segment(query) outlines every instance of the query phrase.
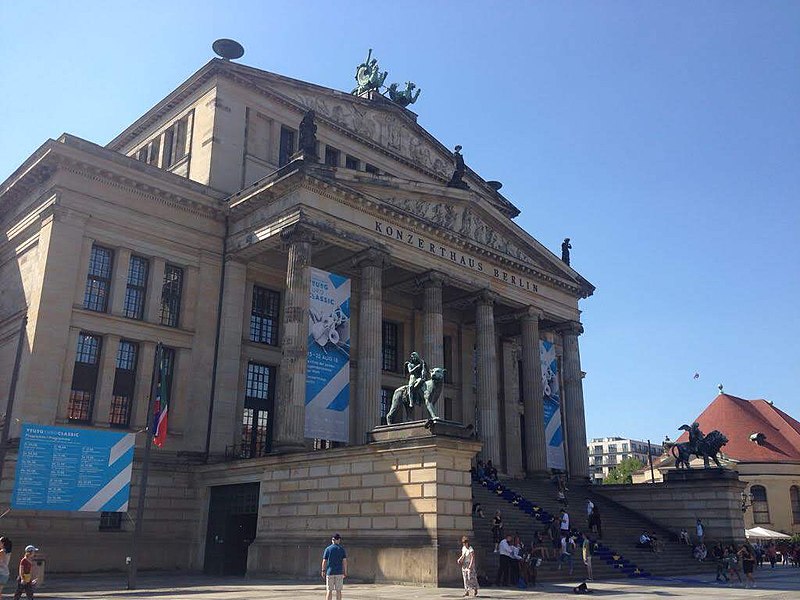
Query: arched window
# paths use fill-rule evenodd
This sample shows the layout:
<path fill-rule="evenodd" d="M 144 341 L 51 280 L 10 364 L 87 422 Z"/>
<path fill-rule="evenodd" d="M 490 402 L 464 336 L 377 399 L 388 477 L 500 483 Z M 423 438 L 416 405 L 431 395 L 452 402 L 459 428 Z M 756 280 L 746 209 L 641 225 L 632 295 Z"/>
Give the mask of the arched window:
<path fill-rule="evenodd" d="M 793 485 L 790 489 L 790 499 L 794 524 L 800 524 L 800 489 L 797 485 Z"/>
<path fill-rule="evenodd" d="M 770 518 L 767 497 L 767 493 L 765 487 L 760 485 L 752 485 L 749 492 L 752 494 L 752 506 L 754 521 L 755 524 L 770 524 Z"/>

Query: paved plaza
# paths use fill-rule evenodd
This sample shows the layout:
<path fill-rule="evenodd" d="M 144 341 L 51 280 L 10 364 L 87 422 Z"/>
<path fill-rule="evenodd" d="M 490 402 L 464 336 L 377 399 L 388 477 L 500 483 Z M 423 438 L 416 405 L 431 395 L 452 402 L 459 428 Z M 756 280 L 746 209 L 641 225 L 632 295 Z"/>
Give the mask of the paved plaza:
<path fill-rule="evenodd" d="M 283 580 L 249 580 L 180 575 L 172 578 L 166 574 L 146 574 L 139 577 L 139 590 L 125 590 L 124 578 L 117 576 L 94 577 L 79 575 L 72 578 L 61 575 L 48 578 L 46 585 L 37 592 L 36 598 L 40 600 L 52 599 L 67 600 L 101 599 L 218 600 L 261 600 L 284 599 L 299 600 L 323 599 L 325 594 L 323 582 L 294 582 Z M 727 599 L 751 598 L 777 600 L 800 598 L 800 568 L 777 568 L 757 570 L 757 587 L 753 589 L 716 584 L 711 576 L 695 576 L 683 578 L 632 581 L 628 580 L 591 582 L 592 597 L 632 600 L 657 597 L 676 599 L 686 598 Z M 462 590 L 454 588 L 440 588 L 374 584 L 360 584 L 352 582 L 345 587 L 344 600 L 435 600 L 461 597 Z M 484 588 L 479 597 L 501 599 L 518 599 L 537 596 L 558 597 L 574 597 L 571 586 L 564 584 L 549 584 L 530 590 Z"/>

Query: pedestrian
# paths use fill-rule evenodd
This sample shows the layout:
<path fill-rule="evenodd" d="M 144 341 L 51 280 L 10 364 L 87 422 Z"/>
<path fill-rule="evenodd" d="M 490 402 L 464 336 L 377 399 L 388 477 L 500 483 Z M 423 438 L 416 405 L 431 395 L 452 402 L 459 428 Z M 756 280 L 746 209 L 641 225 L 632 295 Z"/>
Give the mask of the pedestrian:
<path fill-rule="evenodd" d="M 591 530 L 594 522 L 593 515 L 594 510 L 595 506 L 590 498 L 586 498 L 587 520 L 587 525 L 590 531 Z"/>
<path fill-rule="evenodd" d="M 570 529 L 570 520 L 569 515 L 566 510 L 562 508 L 560 511 L 560 527 L 559 525 L 560 535 L 563 537 L 568 536 Z"/>
<path fill-rule="evenodd" d="M 561 570 L 563 564 L 568 562 L 569 568 L 569 575 L 573 574 L 573 561 L 571 549 L 573 545 L 571 539 L 567 536 L 561 537 L 560 548 L 561 546 L 557 570 Z"/>
<path fill-rule="evenodd" d="M 589 581 L 593 581 L 592 563 L 593 547 L 593 542 L 589 539 L 588 535 L 584 535 L 582 538 L 581 548 L 583 561 L 587 570 L 587 578 Z"/>
<path fill-rule="evenodd" d="M 704 538 L 704 528 L 701 519 L 697 517 L 696 524 L 696 535 L 698 540 L 697 544 L 703 544 Z"/>
<path fill-rule="evenodd" d="M 462 551 L 457 563 L 461 566 L 464 587 L 465 591 L 463 597 L 469 596 L 470 589 L 474 592 L 474 596 L 478 596 L 478 588 L 477 573 L 475 561 L 475 554 L 474 549 L 470 544 L 468 537 L 464 536 L 461 540 L 462 544 Z"/>
<path fill-rule="evenodd" d="M 601 514 L 599 506 L 595 505 L 592 512 L 592 519 L 593 525 L 592 529 L 596 534 L 598 539 L 602 539 L 602 523 Z"/>
<path fill-rule="evenodd" d="M 503 523 L 501 513 L 502 512 L 498 509 L 495 514 L 494 518 L 493 518 L 491 530 L 493 535 L 494 549 L 494 553 L 498 553 L 499 545 L 504 536 L 503 531 Z"/>
<path fill-rule="evenodd" d="M 737 554 L 742 562 L 742 569 L 746 577 L 745 587 L 751 587 L 755 588 L 756 584 L 753 574 L 755 563 L 756 562 L 754 554 L 746 544 L 742 544 Z"/>
<path fill-rule="evenodd" d="M 12 547 L 12 542 L 6 537 L 0 537 L 0 598 L 2 597 L 2 593 L 4 590 L 10 579 L 10 562 Z"/>
<path fill-rule="evenodd" d="M 508 585 L 512 574 L 512 564 L 514 554 L 511 543 L 512 541 L 512 535 L 508 534 L 505 538 L 500 541 L 498 546 L 499 560 L 498 570 L 496 575 L 495 582 L 495 586 Z"/>
<path fill-rule="evenodd" d="M 721 542 L 718 542 L 712 549 L 711 554 L 715 561 L 716 569 L 716 576 L 715 581 L 719 582 L 724 580 L 725 584 L 728 582 L 727 567 L 727 560 Z"/>
<path fill-rule="evenodd" d="M 347 576 L 348 569 L 346 552 L 341 543 L 341 537 L 339 533 L 336 533 L 332 536 L 331 543 L 324 551 L 321 566 L 321 575 L 326 581 L 326 600 L 332 600 L 333 596 L 333 592 L 336 592 L 336 600 L 341 600 L 344 580 Z"/>
<path fill-rule="evenodd" d="M 29 600 L 33 600 L 34 594 L 33 590 L 35 582 L 32 577 L 33 558 L 38 549 L 32 545 L 28 545 L 25 549 L 24 556 L 20 559 L 17 582 L 17 588 L 13 598 L 19 600 L 24 592 Z"/>

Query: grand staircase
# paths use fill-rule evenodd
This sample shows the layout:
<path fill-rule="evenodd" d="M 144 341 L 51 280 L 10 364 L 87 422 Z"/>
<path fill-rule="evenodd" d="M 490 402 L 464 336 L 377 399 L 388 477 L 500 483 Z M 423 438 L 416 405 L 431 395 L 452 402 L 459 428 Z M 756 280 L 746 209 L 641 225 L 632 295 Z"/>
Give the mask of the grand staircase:
<path fill-rule="evenodd" d="M 594 579 L 645 578 L 653 576 L 668 576 L 715 573 L 714 562 L 698 562 L 691 557 L 691 548 L 672 539 L 674 535 L 630 510 L 594 492 L 593 486 L 586 483 L 572 482 L 567 493 L 571 529 L 587 532 L 586 498 L 591 498 L 599 510 L 602 522 L 602 538 L 598 540 L 599 550 L 592 562 Z M 498 555 L 493 553 L 491 522 L 496 510 L 501 510 L 505 533 L 518 534 L 529 545 L 535 531 L 542 531 L 547 544 L 550 540 L 546 533 L 552 518 L 558 519 L 560 505 L 556 499 L 556 488 L 548 477 L 526 479 L 501 479 L 498 483 L 487 480 L 473 481 L 473 502 L 480 502 L 484 510 L 484 518 L 473 516 L 474 544 L 477 554 L 479 574 L 485 575 L 490 582 L 494 582 L 499 562 Z M 557 571 L 557 551 L 551 549 L 552 558 L 542 563 L 537 572 L 538 582 L 581 582 L 587 577 L 579 549 L 573 554 L 574 571 L 571 577 L 565 564 Z M 644 530 L 654 532 L 663 542 L 663 551 L 656 554 L 647 549 L 636 548 L 635 544 Z"/>

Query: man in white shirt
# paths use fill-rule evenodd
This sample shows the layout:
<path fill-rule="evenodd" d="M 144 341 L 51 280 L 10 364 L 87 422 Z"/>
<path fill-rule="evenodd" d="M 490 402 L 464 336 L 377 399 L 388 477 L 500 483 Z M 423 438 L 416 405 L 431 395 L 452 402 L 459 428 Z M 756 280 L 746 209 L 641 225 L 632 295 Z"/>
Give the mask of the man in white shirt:
<path fill-rule="evenodd" d="M 567 536 L 570 530 L 570 523 L 569 514 L 564 509 L 560 509 L 560 532 L 562 537 Z"/>
<path fill-rule="evenodd" d="M 592 517 L 594 509 L 594 504 L 591 499 L 587 498 L 587 522 L 590 529 L 592 528 L 593 521 Z"/>
<path fill-rule="evenodd" d="M 496 586 L 507 585 L 512 585 L 516 582 L 510 581 L 513 570 L 513 565 L 518 555 L 515 548 L 512 544 L 512 535 L 508 534 L 498 545 L 499 561 L 499 566 L 495 583 Z"/>

